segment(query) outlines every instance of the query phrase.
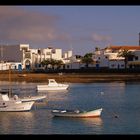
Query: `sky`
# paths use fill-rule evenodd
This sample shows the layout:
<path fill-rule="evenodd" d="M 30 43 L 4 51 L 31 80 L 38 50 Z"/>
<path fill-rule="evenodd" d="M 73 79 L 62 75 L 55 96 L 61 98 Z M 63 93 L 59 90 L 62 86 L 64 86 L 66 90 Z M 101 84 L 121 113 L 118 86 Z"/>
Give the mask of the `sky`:
<path fill-rule="evenodd" d="M 48 5 L 34 6 L 28 5 L 26 6 L 0 6 L 0 44 L 29 44 L 31 48 L 46 48 L 49 46 L 62 49 L 63 52 L 67 51 L 72 50 L 74 55 L 83 55 L 94 51 L 95 47 L 104 48 L 110 45 L 115 45 L 113 46 L 122 45 L 126 45 L 135 46 L 139 45 L 140 20 L 140 6 L 105 6 L 73 6 L 67 6 L 69 5 L 61 6 L 46 6 Z"/>

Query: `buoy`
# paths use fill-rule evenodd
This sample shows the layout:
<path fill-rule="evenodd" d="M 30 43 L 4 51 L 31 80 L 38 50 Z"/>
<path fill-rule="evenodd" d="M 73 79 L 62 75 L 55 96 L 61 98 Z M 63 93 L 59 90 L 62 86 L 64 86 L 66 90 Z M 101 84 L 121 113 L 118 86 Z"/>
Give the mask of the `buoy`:
<path fill-rule="evenodd" d="M 100 92 L 102 96 L 103 94 L 104 96 L 104 92 Z"/>

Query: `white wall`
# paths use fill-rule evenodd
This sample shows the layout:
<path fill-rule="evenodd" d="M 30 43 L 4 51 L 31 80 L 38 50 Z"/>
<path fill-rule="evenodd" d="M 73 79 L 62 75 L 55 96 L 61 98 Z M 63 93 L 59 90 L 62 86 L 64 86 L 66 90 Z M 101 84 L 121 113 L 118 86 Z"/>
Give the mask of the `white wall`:
<path fill-rule="evenodd" d="M 125 68 L 125 64 L 123 60 L 110 60 L 109 63 L 109 68 L 112 69 L 124 69 Z"/>

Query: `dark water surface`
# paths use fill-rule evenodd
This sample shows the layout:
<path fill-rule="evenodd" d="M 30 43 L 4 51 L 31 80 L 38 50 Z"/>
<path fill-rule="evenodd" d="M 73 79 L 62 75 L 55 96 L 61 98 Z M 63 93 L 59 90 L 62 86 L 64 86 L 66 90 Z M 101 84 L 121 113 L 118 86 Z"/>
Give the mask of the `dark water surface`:
<path fill-rule="evenodd" d="M 64 92 L 36 92 L 36 85 L 41 83 L 26 83 L 13 82 L 12 85 L 13 93 L 21 97 L 32 95 L 47 95 L 46 102 L 37 103 L 33 107 L 31 111 L 27 112 L 0 112 L 0 134 L 140 134 L 140 83 L 136 82 L 131 82 L 127 83 L 123 82 L 98 83 L 70 83 L 70 87 L 68 91 Z M 51 109 L 62 109 L 60 108 L 67 109 L 73 109 L 92 110 L 98 108 L 103 108 L 103 111 L 100 118 L 69 118 L 53 117 L 51 113 Z M 9 82 L 0 82 L 0 88 L 4 89 L 8 88 Z"/>

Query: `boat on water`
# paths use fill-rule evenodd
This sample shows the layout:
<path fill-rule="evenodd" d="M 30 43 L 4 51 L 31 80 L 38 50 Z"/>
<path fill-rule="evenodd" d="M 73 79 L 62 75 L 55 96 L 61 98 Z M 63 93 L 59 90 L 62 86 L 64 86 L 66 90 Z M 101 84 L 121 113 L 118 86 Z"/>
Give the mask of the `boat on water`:
<path fill-rule="evenodd" d="M 34 101 L 40 101 L 46 98 L 46 95 L 42 95 L 44 96 L 30 96 L 22 98 L 19 99 L 23 102 Z M 15 97 L 17 97 L 16 94 Z"/>
<path fill-rule="evenodd" d="M 24 78 L 28 76 L 25 74 L 19 74 L 18 77 L 23 77 Z"/>
<path fill-rule="evenodd" d="M 52 110 L 52 114 L 57 117 L 68 117 L 83 118 L 93 117 L 97 117 L 101 116 L 101 113 L 103 109 L 101 107 L 100 109 L 90 110 L 92 111 L 87 111 L 73 110 Z"/>
<path fill-rule="evenodd" d="M 54 91 L 63 90 L 67 90 L 69 86 L 68 84 L 57 83 L 55 80 L 56 79 L 48 79 L 48 84 L 46 85 L 37 85 L 37 90 L 40 91 Z"/>
<path fill-rule="evenodd" d="M 23 102 L 19 99 L 15 98 L 9 97 L 7 92 L 2 92 L 1 90 L 0 95 L 0 113 L 1 111 L 4 112 L 12 112 L 23 111 L 27 111 L 31 110 L 32 107 L 35 101 L 31 101 Z"/>
<path fill-rule="evenodd" d="M 14 112 L 23 111 L 27 111 L 31 110 L 32 107 L 35 102 L 36 101 L 30 101 L 24 102 L 23 103 L 21 99 L 16 97 L 17 98 L 13 97 L 12 98 L 11 92 L 12 88 L 11 90 L 11 63 L 9 66 L 9 84 L 10 82 L 9 87 L 9 91 L 0 91 L 0 112 Z"/>

